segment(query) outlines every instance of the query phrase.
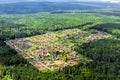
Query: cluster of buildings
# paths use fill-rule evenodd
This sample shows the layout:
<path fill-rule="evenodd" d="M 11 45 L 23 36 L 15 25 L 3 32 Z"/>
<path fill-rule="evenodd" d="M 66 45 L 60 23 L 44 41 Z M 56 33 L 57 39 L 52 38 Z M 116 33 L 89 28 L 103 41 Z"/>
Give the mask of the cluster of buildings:
<path fill-rule="evenodd" d="M 51 70 L 60 69 L 67 66 L 73 66 L 78 64 L 77 61 L 80 60 L 82 59 L 76 55 L 79 54 L 75 51 L 72 51 L 71 48 L 71 46 L 63 45 L 62 42 L 69 41 L 69 37 L 72 38 L 70 37 L 80 38 L 81 42 L 86 43 L 90 42 L 97 39 L 108 38 L 109 36 L 111 36 L 104 32 L 99 32 L 99 31 L 95 34 L 90 34 L 89 36 L 85 36 L 83 35 L 88 33 L 87 32 L 79 30 L 80 29 L 68 29 L 70 30 L 65 30 L 56 32 L 52 32 L 41 35 L 36 36 L 32 37 L 25 38 L 13 40 L 6 42 L 10 47 L 14 48 L 17 52 L 23 53 L 25 54 L 22 54 L 24 58 L 28 59 L 30 58 L 33 60 L 29 62 L 37 68 L 37 69 L 41 70 L 46 69 Z M 79 37 L 83 36 L 86 37 L 85 40 L 84 40 Z M 69 43 L 68 45 L 70 45 Z"/>

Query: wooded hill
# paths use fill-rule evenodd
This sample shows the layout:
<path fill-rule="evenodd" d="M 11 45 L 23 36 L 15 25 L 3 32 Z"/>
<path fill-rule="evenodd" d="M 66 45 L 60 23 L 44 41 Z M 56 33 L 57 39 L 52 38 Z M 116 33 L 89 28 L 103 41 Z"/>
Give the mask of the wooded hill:
<path fill-rule="evenodd" d="M 0 13 L 3 14 L 26 14 L 33 13 L 46 12 L 61 11 L 66 12 L 67 9 L 67 11 L 70 10 L 88 10 L 97 9 L 104 8 L 113 7 L 111 8 L 116 7 L 120 7 L 119 4 L 110 3 L 106 3 L 92 2 L 20 2 L 22 3 L 18 3 L 4 4 L 0 4 L 0 10 L 1 8 Z"/>

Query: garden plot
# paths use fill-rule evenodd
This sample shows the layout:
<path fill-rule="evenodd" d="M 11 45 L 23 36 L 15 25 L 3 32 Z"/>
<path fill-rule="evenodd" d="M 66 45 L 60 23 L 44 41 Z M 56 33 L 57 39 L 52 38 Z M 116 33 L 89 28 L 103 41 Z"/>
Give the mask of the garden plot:
<path fill-rule="evenodd" d="M 80 61 L 84 62 L 93 61 L 84 57 L 80 57 L 78 52 L 76 51 L 75 50 L 76 46 L 74 45 L 78 44 L 81 45 L 81 44 L 90 42 L 97 39 L 101 39 L 110 37 L 112 35 L 106 34 L 108 33 L 96 31 L 95 35 L 94 33 L 93 35 L 92 33 L 87 31 L 83 31 L 79 29 L 67 29 L 69 30 L 65 30 L 53 32 L 49 32 L 45 34 L 32 37 L 18 39 L 12 40 L 6 42 L 9 46 L 13 48 L 26 59 L 34 66 L 38 69 L 41 70 L 56 70 L 64 68 L 64 67 L 77 65 Z"/>

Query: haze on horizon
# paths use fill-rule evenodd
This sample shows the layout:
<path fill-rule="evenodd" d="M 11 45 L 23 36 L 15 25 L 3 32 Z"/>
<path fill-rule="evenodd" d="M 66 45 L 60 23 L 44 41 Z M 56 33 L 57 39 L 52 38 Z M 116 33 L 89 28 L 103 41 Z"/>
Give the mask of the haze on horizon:
<path fill-rule="evenodd" d="M 23 2 L 46 2 L 44 1 L 48 2 L 46 1 L 51 2 L 83 2 L 81 1 L 85 2 L 89 1 L 90 2 L 111 2 L 115 3 L 120 2 L 120 0 L 0 0 L 0 4 L 9 3 Z"/>

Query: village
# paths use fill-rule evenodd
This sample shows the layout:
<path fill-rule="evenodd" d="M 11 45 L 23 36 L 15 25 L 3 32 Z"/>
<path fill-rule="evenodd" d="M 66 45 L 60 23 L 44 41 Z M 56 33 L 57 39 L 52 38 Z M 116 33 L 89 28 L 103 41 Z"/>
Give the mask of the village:
<path fill-rule="evenodd" d="M 95 34 L 91 34 L 91 33 L 87 31 L 83 31 L 79 29 L 75 28 L 77 29 L 71 29 L 59 31 L 53 32 L 49 32 L 45 34 L 41 35 L 39 35 L 32 37 L 18 39 L 7 41 L 6 40 L 6 44 L 10 46 L 10 47 L 15 49 L 18 53 L 22 55 L 25 59 L 30 60 L 29 62 L 39 70 L 58 70 L 68 66 L 72 66 L 77 65 L 79 61 L 84 61 L 82 62 L 91 61 L 93 60 L 87 60 L 86 58 L 80 57 L 79 58 L 78 54 L 81 54 L 76 51 L 72 50 L 72 47 L 74 47 L 74 42 L 78 42 L 76 43 L 82 42 L 79 44 L 87 43 L 99 39 L 103 39 L 112 36 L 104 32 L 97 31 L 97 33 Z"/>

